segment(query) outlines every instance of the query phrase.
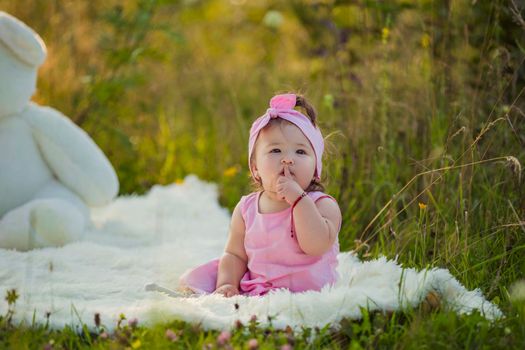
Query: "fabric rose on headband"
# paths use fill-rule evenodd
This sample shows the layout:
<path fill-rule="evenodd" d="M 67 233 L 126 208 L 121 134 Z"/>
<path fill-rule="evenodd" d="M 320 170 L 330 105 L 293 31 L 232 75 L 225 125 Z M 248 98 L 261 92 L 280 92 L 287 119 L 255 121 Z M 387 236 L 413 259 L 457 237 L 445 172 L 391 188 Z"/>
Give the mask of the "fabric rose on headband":
<path fill-rule="evenodd" d="M 277 109 L 292 109 L 295 107 L 296 103 L 296 95 L 294 94 L 280 94 L 282 95 L 277 95 L 273 97 L 270 101 L 270 108 Z"/>

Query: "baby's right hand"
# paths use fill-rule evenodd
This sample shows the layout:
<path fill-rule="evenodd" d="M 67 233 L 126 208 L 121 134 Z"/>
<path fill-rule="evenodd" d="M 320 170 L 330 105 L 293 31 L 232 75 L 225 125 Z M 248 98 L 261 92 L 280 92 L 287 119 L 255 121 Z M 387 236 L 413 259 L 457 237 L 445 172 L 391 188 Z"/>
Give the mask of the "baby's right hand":
<path fill-rule="evenodd" d="M 231 284 L 224 284 L 216 289 L 214 292 L 215 295 L 215 293 L 224 295 L 226 297 L 232 297 L 232 296 L 240 294 L 238 288 L 235 286 Z"/>

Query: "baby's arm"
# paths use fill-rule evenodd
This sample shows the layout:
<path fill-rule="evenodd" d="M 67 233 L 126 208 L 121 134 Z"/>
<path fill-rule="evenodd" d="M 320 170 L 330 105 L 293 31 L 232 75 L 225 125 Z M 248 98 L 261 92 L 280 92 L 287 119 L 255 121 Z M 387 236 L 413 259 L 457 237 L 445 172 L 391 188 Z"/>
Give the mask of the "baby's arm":
<path fill-rule="evenodd" d="M 341 214 L 339 206 L 334 200 L 327 198 L 322 198 L 315 203 L 308 195 L 298 202 L 294 209 L 294 225 L 299 245 L 304 252 L 309 255 L 322 255 L 331 248 L 337 238 L 338 231 L 341 221 Z"/>
<path fill-rule="evenodd" d="M 242 216 L 240 206 L 238 203 L 232 215 L 229 236 L 224 253 L 220 260 L 218 270 L 218 275 L 215 292 L 222 294 L 228 297 L 239 294 L 239 282 L 246 271 L 248 258 L 244 246 L 245 225 Z"/>

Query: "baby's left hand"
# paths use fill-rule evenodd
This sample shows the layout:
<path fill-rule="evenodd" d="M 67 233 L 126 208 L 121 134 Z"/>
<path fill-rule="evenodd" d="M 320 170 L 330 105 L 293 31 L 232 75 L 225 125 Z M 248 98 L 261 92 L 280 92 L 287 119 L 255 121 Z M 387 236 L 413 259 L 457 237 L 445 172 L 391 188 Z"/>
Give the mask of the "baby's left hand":
<path fill-rule="evenodd" d="M 277 194 L 288 203 L 292 205 L 297 198 L 303 193 L 303 189 L 299 185 L 293 178 L 290 173 L 289 169 L 287 165 L 285 165 L 284 170 L 284 176 L 280 176 L 277 181 Z"/>

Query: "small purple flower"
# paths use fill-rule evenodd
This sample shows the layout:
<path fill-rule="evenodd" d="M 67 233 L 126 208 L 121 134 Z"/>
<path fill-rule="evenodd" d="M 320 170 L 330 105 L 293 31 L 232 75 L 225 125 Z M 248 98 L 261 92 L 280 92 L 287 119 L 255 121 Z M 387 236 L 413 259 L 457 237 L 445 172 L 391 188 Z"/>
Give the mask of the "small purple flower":
<path fill-rule="evenodd" d="M 257 321 L 257 317 L 256 315 L 252 315 L 250 319 L 250 323 L 255 323 Z"/>
<path fill-rule="evenodd" d="M 282 345 L 280 349 L 281 350 L 293 350 L 293 347 L 289 344 L 284 344 L 286 345 Z"/>
<path fill-rule="evenodd" d="M 109 338 L 109 336 L 107 332 L 105 331 L 104 331 L 100 333 L 99 336 L 101 339 L 105 339 L 104 340 Z"/>
<path fill-rule="evenodd" d="M 260 347 L 259 346 L 257 339 L 253 338 L 249 340 L 247 344 L 249 350 L 256 350 Z"/>
<path fill-rule="evenodd" d="M 229 342 L 229 341 L 231 338 L 231 333 L 228 331 L 223 331 L 218 335 L 217 339 L 217 343 L 220 345 L 224 345 Z"/>
<path fill-rule="evenodd" d="M 136 318 L 132 318 L 128 320 L 128 324 L 131 328 L 135 328 L 136 327 L 138 323 L 138 319 Z"/>
<path fill-rule="evenodd" d="M 173 342 L 177 341 L 179 337 L 178 336 L 173 330 L 169 329 L 167 329 L 165 333 L 166 338 Z"/>

